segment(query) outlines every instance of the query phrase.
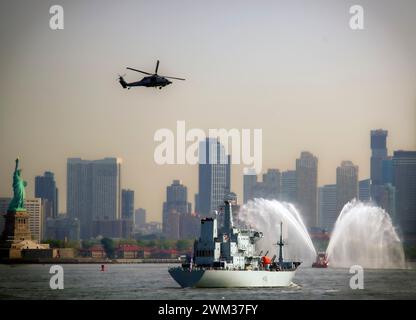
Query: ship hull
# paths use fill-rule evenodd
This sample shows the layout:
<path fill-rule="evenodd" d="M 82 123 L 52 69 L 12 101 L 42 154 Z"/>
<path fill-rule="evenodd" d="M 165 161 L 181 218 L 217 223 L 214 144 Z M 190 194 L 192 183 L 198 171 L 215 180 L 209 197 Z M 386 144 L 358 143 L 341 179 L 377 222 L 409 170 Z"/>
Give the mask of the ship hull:
<path fill-rule="evenodd" d="M 169 270 L 169 272 L 175 281 L 184 288 L 186 287 L 207 288 L 221 288 L 256 287 L 286 287 L 290 285 L 295 274 L 296 270 L 286 271 L 248 271 L 226 270 L 194 270 L 190 271 L 179 268 L 173 268 Z"/>

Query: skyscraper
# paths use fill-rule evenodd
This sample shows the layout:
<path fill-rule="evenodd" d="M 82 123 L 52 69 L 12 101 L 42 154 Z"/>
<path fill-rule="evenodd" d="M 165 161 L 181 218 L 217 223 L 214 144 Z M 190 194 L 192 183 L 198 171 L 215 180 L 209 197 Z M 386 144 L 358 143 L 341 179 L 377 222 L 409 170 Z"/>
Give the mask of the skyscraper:
<path fill-rule="evenodd" d="M 48 218 L 46 221 L 46 228 L 45 235 L 46 233 L 45 239 L 67 240 L 71 240 L 78 241 L 80 238 L 80 226 L 78 218 L 69 218 L 65 216 L 59 216 L 56 218 Z"/>
<path fill-rule="evenodd" d="M 371 130 L 371 148 L 372 152 L 371 157 L 371 180 L 373 185 L 383 184 L 383 180 L 382 165 L 383 160 L 387 159 L 388 154 L 387 153 L 386 141 L 388 133 L 389 132 L 385 130 L 380 129 L 376 130 Z"/>
<path fill-rule="evenodd" d="M 337 198 L 336 191 L 337 189 L 335 183 L 330 185 L 325 185 L 319 188 L 319 217 L 320 227 L 331 232 L 338 217 L 338 213 L 336 209 L 337 205 Z"/>
<path fill-rule="evenodd" d="M 29 228 L 32 235 L 32 239 L 37 242 L 41 241 L 43 237 L 45 229 L 45 220 L 43 214 L 42 199 L 38 198 L 33 199 L 25 199 L 25 205 L 27 212 L 29 215 Z"/>
<path fill-rule="evenodd" d="M 199 206 L 199 196 L 197 192 L 194 196 L 194 204 L 195 208 L 194 209 L 196 213 L 200 213 Z"/>
<path fill-rule="evenodd" d="M 248 174 L 244 175 L 244 193 L 247 200 L 251 200 L 255 198 L 261 198 L 271 200 L 278 200 L 280 196 L 281 182 L 281 175 L 279 169 L 268 169 L 266 173 L 263 174 L 262 182 L 257 181 L 257 175 Z"/>
<path fill-rule="evenodd" d="M 128 219 L 133 220 L 134 218 L 134 191 L 129 189 L 122 189 L 122 211 L 121 215 L 123 219 Z"/>
<path fill-rule="evenodd" d="M 263 176 L 261 188 L 261 193 L 263 197 L 263 198 L 271 200 L 278 200 L 280 195 L 281 183 L 281 174 L 279 170 L 277 169 L 268 169 L 266 173 Z"/>
<path fill-rule="evenodd" d="M 388 157 L 382 161 L 382 183 L 384 184 L 388 184 L 388 183 L 392 184 L 393 180 L 393 164 L 392 157 Z"/>
<path fill-rule="evenodd" d="M 307 228 L 318 227 L 317 200 L 318 195 L 317 192 L 317 177 L 318 159 L 311 152 L 301 152 L 300 158 L 296 160 L 296 195 L 297 197 L 296 202 Z"/>
<path fill-rule="evenodd" d="M 370 189 L 371 187 L 371 181 L 370 179 L 367 179 L 359 181 L 359 200 L 363 202 L 367 202 L 370 201 L 371 197 Z"/>
<path fill-rule="evenodd" d="M 48 217 L 56 218 L 58 214 L 58 191 L 54 177 L 54 173 L 46 171 L 43 176 L 35 176 L 35 197 L 44 200 L 44 208 L 45 218 L 50 218 Z"/>
<path fill-rule="evenodd" d="M 182 239 L 194 239 L 199 237 L 200 227 L 200 217 L 196 214 L 191 213 L 187 213 L 185 214 L 181 214 L 179 217 L 179 238 Z"/>
<path fill-rule="evenodd" d="M 92 236 L 92 220 L 99 220 L 114 221 L 121 218 L 121 159 L 115 158 L 107 158 L 99 160 L 83 160 L 79 158 L 69 158 L 67 162 L 67 213 L 70 218 L 79 218 L 81 229 L 81 238 L 86 239 Z"/>
<path fill-rule="evenodd" d="M 67 215 L 71 218 L 77 218 L 80 222 L 80 235 L 82 239 L 87 239 L 91 236 L 92 220 L 92 208 L 91 197 L 92 193 L 90 161 L 84 160 L 77 158 L 71 158 L 67 160 Z"/>
<path fill-rule="evenodd" d="M 416 151 L 395 151 L 392 159 L 393 163 L 393 183 L 397 193 L 396 200 L 396 221 L 399 225 L 406 241 L 410 239 L 416 240 Z"/>
<path fill-rule="evenodd" d="M 211 138 L 206 138 L 206 140 L 200 143 L 199 150 L 199 188 L 198 207 L 201 214 L 208 216 L 212 214 L 214 210 L 217 210 L 224 200 L 225 196 L 230 190 L 226 190 L 230 187 L 230 175 L 228 172 L 230 169 L 230 165 L 228 164 L 229 156 L 226 155 L 224 147 L 217 139 Z"/>
<path fill-rule="evenodd" d="M 294 170 L 289 170 L 287 171 L 283 171 L 281 177 L 281 200 L 286 202 L 295 203 L 296 201 L 296 190 L 297 186 L 296 179 L 296 171 Z"/>
<path fill-rule="evenodd" d="M 187 200 L 187 187 L 181 184 L 180 180 L 174 180 L 172 184 L 167 187 L 166 194 L 166 201 L 163 205 L 163 232 L 168 239 L 180 239 L 180 215 L 191 214 L 191 204 Z"/>
<path fill-rule="evenodd" d="M 117 220 L 121 218 L 121 159 L 115 158 L 107 158 L 99 160 L 95 160 L 91 162 L 91 166 L 92 172 L 91 176 L 92 180 L 92 211 L 93 219 L 100 220 Z"/>
<path fill-rule="evenodd" d="M 225 194 L 228 194 L 230 191 L 231 193 L 231 155 L 227 155 L 226 172 L 226 179 Z"/>
<path fill-rule="evenodd" d="M 141 208 L 135 210 L 135 214 L 134 221 L 135 227 L 143 227 L 146 223 L 146 216 L 147 214 L 145 209 Z"/>
<path fill-rule="evenodd" d="M 243 178 L 243 194 L 244 192 L 243 199 L 245 205 L 249 200 L 253 200 L 254 198 L 253 192 L 254 188 L 257 183 L 257 177 L 256 173 L 254 169 L 250 169 L 246 170 L 244 175 Z"/>
<path fill-rule="evenodd" d="M 384 183 L 386 184 L 372 186 L 372 190 L 374 195 L 373 201 L 377 203 L 377 205 L 384 209 L 393 219 L 395 218 L 396 210 L 396 188 L 390 183 Z"/>
<path fill-rule="evenodd" d="M 354 165 L 351 161 L 342 161 L 341 166 L 337 167 L 336 172 L 336 178 L 337 208 L 336 206 L 337 215 L 340 213 L 345 204 L 353 199 L 358 199 L 358 166 Z"/>

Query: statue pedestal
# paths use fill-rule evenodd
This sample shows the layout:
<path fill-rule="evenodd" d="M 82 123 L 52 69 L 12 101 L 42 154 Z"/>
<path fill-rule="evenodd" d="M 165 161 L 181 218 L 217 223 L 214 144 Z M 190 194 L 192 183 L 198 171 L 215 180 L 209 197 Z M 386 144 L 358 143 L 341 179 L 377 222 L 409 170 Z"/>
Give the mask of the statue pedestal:
<path fill-rule="evenodd" d="M 5 217 L 5 227 L 1 238 L 0 247 L 0 258 L 8 258 L 12 259 L 21 258 L 21 253 L 20 244 L 26 241 L 31 241 L 32 238 L 29 226 L 29 215 L 25 209 L 21 209 L 19 210 L 14 210 L 8 211 Z"/>
<path fill-rule="evenodd" d="M 16 210 L 8 211 L 5 217 L 5 227 L 2 236 L 2 240 L 3 244 L 10 244 L 15 243 L 26 240 L 31 240 L 32 238 L 29 226 L 29 215 L 25 209 L 21 210 Z"/>

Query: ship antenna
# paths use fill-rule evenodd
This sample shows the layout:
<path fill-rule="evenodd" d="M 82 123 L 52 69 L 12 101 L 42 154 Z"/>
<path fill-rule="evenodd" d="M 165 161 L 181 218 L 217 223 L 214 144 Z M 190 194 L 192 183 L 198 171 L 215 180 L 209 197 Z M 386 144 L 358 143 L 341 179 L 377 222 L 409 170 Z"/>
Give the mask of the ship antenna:
<path fill-rule="evenodd" d="M 282 235 L 283 231 L 282 227 L 283 223 L 281 221 L 280 226 L 280 239 L 279 243 L 277 243 L 279 247 L 279 265 L 282 265 L 283 263 L 283 247 L 284 245 Z"/>

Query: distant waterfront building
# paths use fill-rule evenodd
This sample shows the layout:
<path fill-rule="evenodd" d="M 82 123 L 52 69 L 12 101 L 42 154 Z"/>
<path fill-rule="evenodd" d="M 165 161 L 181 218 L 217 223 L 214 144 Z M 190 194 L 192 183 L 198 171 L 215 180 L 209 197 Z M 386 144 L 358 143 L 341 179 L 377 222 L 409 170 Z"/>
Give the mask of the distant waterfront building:
<path fill-rule="evenodd" d="M 146 210 L 142 208 L 139 208 L 135 210 L 134 223 L 136 228 L 138 228 L 144 226 L 146 223 L 146 214 L 147 216 Z"/>
<path fill-rule="evenodd" d="M 121 217 L 121 159 L 117 158 L 107 158 L 99 160 L 83 160 L 79 158 L 69 158 L 67 162 L 67 213 L 69 217 L 79 219 L 81 226 L 81 238 L 86 239 L 90 238 L 92 233 L 92 221 L 102 220 L 111 221 L 119 220 Z"/>
<path fill-rule="evenodd" d="M 163 232 L 168 239 L 174 240 L 180 238 L 180 216 L 182 215 L 191 214 L 191 204 L 187 200 L 187 187 L 181 184 L 180 180 L 174 180 L 172 184 L 167 187 L 166 194 L 166 201 L 163 205 Z"/>
<path fill-rule="evenodd" d="M 122 211 L 121 215 L 123 219 L 134 219 L 133 214 L 134 216 L 134 192 L 135 191 L 131 190 L 122 189 Z"/>
<path fill-rule="evenodd" d="M 371 181 L 370 179 L 367 179 L 359 181 L 359 200 L 363 202 L 369 202 L 371 198 L 371 189 L 370 191 L 371 185 Z"/>
<path fill-rule="evenodd" d="M 319 217 L 320 227 L 328 231 L 332 231 L 339 214 L 337 211 L 337 187 L 334 183 L 330 185 L 325 185 L 319 188 Z"/>
<path fill-rule="evenodd" d="M 395 151 L 392 159 L 393 163 L 393 183 L 396 190 L 396 221 L 399 225 L 406 240 L 411 240 L 416 241 L 416 151 Z"/>
<path fill-rule="evenodd" d="M 142 234 L 147 235 L 151 234 L 156 235 L 158 235 L 162 233 L 162 229 L 163 229 L 162 223 L 153 221 L 151 222 L 146 223 L 141 227 L 139 228 L 139 232 Z"/>
<path fill-rule="evenodd" d="M 205 216 L 210 216 L 221 205 L 224 200 L 225 195 L 229 192 L 230 186 L 230 165 L 228 162 L 230 158 L 226 153 L 224 146 L 220 143 L 218 139 L 212 138 L 205 138 L 207 139 L 199 144 L 199 187 L 198 208 L 200 213 Z"/>
<path fill-rule="evenodd" d="M 167 239 L 172 240 L 176 240 L 180 239 L 180 216 L 181 214 L 173 208 L 169 211 L 169 214 L 165 214 L 164 216 L 163 223 L 163 233 Z"/>
<path fill-rule="evenodd" d="M 59 216 L 56 218 L 50 218 L 46 219 L 46 226 L 45 239 L 66 240 L 70 241 L 71 240 L 76 241 L 80 240 L 80 224 L 78 218 L 69 218 L 65 216 Z"/>
<path fill-rule="evenodd" d="M 200 225 L 200 219 L 199 215 L 195 214 L 188 213 L 179 215 L 179 238 L 182 239 L 194 239 L 199 237 Z"/>
<path fill-rule="evenodd" d="M 297 197 L 296 202 L 301 214 L 307 228 L 318 227 L 317 200 L 318 200 L 317 187 L 318 159 L 311 152 L 301 152 L 300 158 L 296 160 L 296 195 Z"/>
<path fill-rule="evenodd" d="M 92 237 L 101 237 L 129 239 L 133 236 L 133 219 L 120 219 L 114 220 L 102 219 L 92 220 Z"/>
<path fill-rule="evenodd" d="M 53 217 L 52 218 L 57 217 L 58 213 L 58 191 L 54 177 L 54 173 L 46 171 L 43 176 L 35 176 L 35 197 L 43 199 L 45 218 Z"/>
<path fill-rule="evenodd" d="M 336 182 L 337 194 L 337 213 L 339 214 L 343 208 L 345 204 L 354 199 L 358 199 L 358 166 L 354 165 L 351 161 L 342 161 L 341 166 L 337 167 L 336 174 Z"/>
<path fill-rule="evenodd" d="M 371 180 L 373 185 L 378 185 L 383 184 L 383 171 L 382 166 L 383 160 L 386 160 L 388 156 L 388 150 L 387 152 L 386 142 L 388 134 L 388 130 L 377 129 L 379 130 L 371 130 L 371 148 L 372 152 L 371 157 Z"/>
<path fill-rule="evenodd" d="M 295 203 L 296 201 L 296 190 L 297 186 L 296 179 L 296 171 L 294 170 L 290 170 L 286 171 L 283 171 L 281 177 L 281 200 L 286 202 Z"/>

